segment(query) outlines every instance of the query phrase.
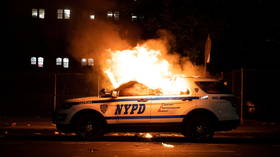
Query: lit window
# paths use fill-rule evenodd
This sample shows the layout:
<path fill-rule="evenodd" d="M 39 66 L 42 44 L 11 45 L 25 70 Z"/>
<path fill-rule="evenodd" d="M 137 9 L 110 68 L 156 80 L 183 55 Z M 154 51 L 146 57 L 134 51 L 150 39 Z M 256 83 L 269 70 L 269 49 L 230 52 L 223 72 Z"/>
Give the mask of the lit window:
<path fill-rule="evenodd" d="M 40 19 L 44 19 L 45 17 L 45 10 L 43 9 L 39 9 L 39 17 Z"/>
<path fill-rule="evenodd" d="M 88 66 L 93 66 L 94 64 L 94 59 L 93 58 L 89 58 L 88 61 Z"/>
<path fill-rule="evenodd" d="M 70 19 L 70 9 L 64 9 L 64 19 Z"/>
<path fill-rule="evenodd" d="M 89 59 L 85 58 L 82 58 L 81 61 L 81 65 L 84 66 L 94 66 L 94 59 L 92 58 L 87 58 Z"/>
<path fill-rule="evenodd" d="M 117 11 L 112 12 L 114 11 L 108 11 L 107 14 L 107 18 L 114 19 L 115 20 L 119 20 L 120 13 L 121 12 Z"/>
<path fill-rule="evenodd" d="M 112 18 L 113 16 L 113 12 L 112 11 L 108 11 L 107 14 L 107 15 L 108 18 Z"/>
<path fill-rule="evenodd" d="M 114 18 L 115 20 L 119 20 L 119 15 L 120 15 L 119 11 L 115 11 L 114 14 Z"/>
<path fill-rule="evenodd" d="M 32 9 L 32 16 L 33 18 L 37 18 L 38 16 L 38 9 Z"/>
<path fill-rule="evenodd" d="M 64 68 L 68 68 L 69 66 L 69 59 L 67 58 L 63 58 L 63 66 Z"/>
<path fill-rule="evenodd" d="M 71 12 L 70 9 L 57 9 L 57 19 L 70 19 Z"/>
<path fill-rule="evenodd" d="M 137 21 L 137 15 L 133 14 L 131 14 L 131 20 L 133 21 Z"/>
<path fill-rule="evenodd" d="M 81 64 L 82 66 L 86 66 L 87 64 L 87 59 L 86 58 L 82 58 L 81 60 Z"/>
<path fill-rule="evenodd" d="M 57 59 L 56 57 L 56 65 L 60 66 L 61 64 L 62 66 L 62 58 L 58 57 Z"/>
<path fill-rule="evenodd" d="M 35 57 L 31 57 L 31 65 L 36 65 L 37 63 L 37 58 Z"/>
<path fill-rule="evenodd" d="M 63 9 L 58 9 L 57 12 L 57 19 L 63 19 Z"/>
<path fill-rule="evenodd" d="M 32 9 L 32 17 L 35 18 L 44 19 L 45 17 L 45 9 Z"/>
<path fill-rule="evenodd" d="M 91 16 L 90 14 L 90 19 L 93 20 L 95 19 L 95 15 L 93 13 Z"/>
<path fill-rule="evenodd" d="M 38 57 L 38 67 L 43 67 L 44 59 L 43 57 Z"/>

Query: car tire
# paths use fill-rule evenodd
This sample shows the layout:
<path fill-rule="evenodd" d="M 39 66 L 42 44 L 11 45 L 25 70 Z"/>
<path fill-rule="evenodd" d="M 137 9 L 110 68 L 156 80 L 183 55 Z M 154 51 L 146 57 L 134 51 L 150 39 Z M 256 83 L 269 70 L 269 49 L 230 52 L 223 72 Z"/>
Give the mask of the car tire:
<path fill-rule="evenodd" d="M 97 116 L 89 114 L 85 114 L 81 115 L 77 115 L 79 116 L 75 117 L 74 124 L 74 129 L 76 134 L 84 140 L 92 140 L 98 137 L 102 136 L 103 132 L 102 129 L 102 125 L 100 124 L 100 120 Z"/>
<path fill-rule="evenodd" d="M 203 115 L 192 115 L 192 116 L 187 118 L 183 124 L 183 130 L 182 134 L 189 139 L 194 140 L 210 140 L 213 138 L 214 132 L 214 121 L 212 117 Z"/>

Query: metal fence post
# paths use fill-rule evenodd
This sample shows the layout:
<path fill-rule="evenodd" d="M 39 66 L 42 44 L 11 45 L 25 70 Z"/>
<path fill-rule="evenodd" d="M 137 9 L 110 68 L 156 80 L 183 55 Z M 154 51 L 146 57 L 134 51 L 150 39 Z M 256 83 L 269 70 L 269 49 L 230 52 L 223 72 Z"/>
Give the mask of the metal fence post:
<path fill-rule="evenodd" d="M 244 99 L 243 101 L 244 97 L 244 70 L 242 66 L 241 68 L 241 92 L 240 90 L 241 94 L 240 92 L 241 96 L 240 100 L 241 98 L 240 102 L 241 100 L 240 109 L 240 122 L 242 125 L 244 121 L 243 117 L 243 113 Z"/>
<path fill-rule="evenodd" d="M 56 99 L 57 91 L 57 75 L 58 74 L 54 73 L 54 93 L 53 106 L 54 112 L 56 109 L 56 101 L 57 97 Z"/>

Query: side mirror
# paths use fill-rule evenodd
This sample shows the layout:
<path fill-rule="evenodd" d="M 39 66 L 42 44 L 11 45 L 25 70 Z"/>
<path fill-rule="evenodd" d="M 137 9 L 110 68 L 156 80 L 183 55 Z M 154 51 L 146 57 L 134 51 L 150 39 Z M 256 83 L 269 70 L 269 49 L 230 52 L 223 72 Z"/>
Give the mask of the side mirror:
<path fill-rule="evenodd" d="M 119 91 L 113 90 L 111 95 L 114 99 L 115 98 L 119 96 Z"/>

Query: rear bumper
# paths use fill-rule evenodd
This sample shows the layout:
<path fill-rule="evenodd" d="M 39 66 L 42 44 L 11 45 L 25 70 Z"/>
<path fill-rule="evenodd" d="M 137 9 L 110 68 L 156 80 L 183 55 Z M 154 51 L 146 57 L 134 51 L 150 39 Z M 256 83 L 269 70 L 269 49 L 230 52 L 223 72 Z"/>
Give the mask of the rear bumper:
<path fill-rule="evenodd" d="M 219 131 L 224 131 L 231 130 L 237 128 L 240 124 L 240 120 L 228 120 L 226 121 L 219 121 L 216 126 L 216 129 L 214 130 Z"/>

